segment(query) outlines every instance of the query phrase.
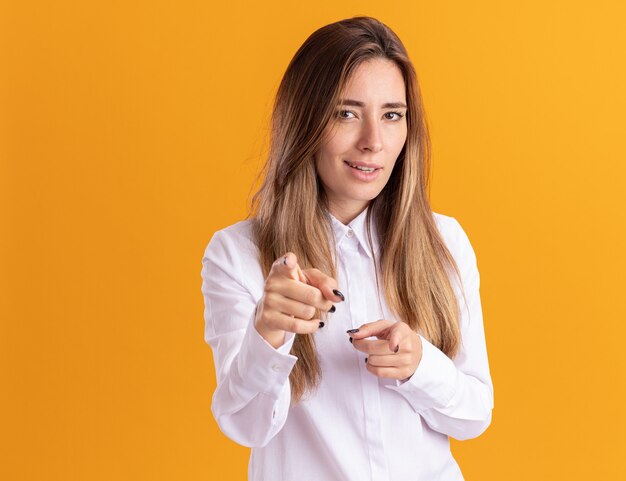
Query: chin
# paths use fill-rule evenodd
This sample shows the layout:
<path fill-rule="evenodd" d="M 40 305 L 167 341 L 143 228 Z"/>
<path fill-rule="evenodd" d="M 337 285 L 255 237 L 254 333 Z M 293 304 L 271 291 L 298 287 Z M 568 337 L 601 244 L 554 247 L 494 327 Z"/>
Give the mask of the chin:
<path fill-rule="evenodd" d="M 347 196 L 355 201 L 364 202 L 369 202 L 376 198 L 379 194 L 380 194 L 381 190 L 377 190 L 376 192 L 364 193 L 365 192 L 356 193 L 352 195 Z"/>

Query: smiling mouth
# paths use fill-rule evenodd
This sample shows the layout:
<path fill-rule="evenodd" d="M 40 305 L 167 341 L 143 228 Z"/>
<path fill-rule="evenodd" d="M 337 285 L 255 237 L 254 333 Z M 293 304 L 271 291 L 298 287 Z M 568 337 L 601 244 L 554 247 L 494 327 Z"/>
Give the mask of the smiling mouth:
<path fill-rule="evenodd" d="M 355 164 L 353 164 L 347 161 L 344 161 L 346 164 L 355 169 L 361 171 L 370 173 L 380 169 L 381 168 L 367 167 L 359 166 Z"/>

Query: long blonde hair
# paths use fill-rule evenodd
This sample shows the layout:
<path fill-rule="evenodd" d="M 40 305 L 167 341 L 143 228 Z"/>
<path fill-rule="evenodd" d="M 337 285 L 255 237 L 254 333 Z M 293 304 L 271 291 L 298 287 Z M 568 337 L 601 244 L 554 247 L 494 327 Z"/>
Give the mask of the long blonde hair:
<path fill-rule="evenodd" d="M 359 16 L 326 25 L 313 33 L 298 50 L 288 66 L 278 89 L 273 108 L 268 158 L 261 173 L 262 183 L 252 200 L 250 216 L 254 218 L 255 235 L 263 271 L 266 277 L 274 260 L 289 250 L 295 253 L 302 268 L 315 267 L 336 278 L 330 239 L 331 227 L 326 196 L 315 169 L 314 156 L 320 146 L 324 131 L 334 117 L 341 93 L 351 75 L 362 62 L 374 58 L 390 59 L 400 68 L 405 82 L 407 103 L 407 138 L 388 182 L 379 195 L 371 201 L 366 220 L 369 233 L 371 222 L 375 223 L 380 243 L 379 266 L 384 296 L 392 313 L 426 338 L 450 357 L 454 357 L 460 347 L 459 306 L 449 277 L 452 272 L 458 277 L 458 269 L 435 224 L 427 194 L 430 159 L 430 141 L 415 70 L 402 43 L 392 30 L 375 18 Z M 291 353 L 299 358 L 290 375 L 292 402 L 298 402 L 306 392 L 314 390 L 322 375 L 312 335 L 296 335 Z"/>

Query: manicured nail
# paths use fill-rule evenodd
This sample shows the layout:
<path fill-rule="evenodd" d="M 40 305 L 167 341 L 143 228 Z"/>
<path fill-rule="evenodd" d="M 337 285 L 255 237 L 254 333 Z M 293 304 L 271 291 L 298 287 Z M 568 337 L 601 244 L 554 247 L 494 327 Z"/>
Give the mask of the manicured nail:
<path fill-rule="evenodd" d="M 353 339 L 351 336 L 349 339 L 350 343 L 353 343 Z"/>
<path fill-rule="evenodd" d="M 345 301 L 345 297 L 339 290 L 335 289 L 333 289 L 333 293 L 337 296 L 340 297 L 342 301 Z"/>
<path fill-rule="evenodd" d="M 319 328 L 323 328 L 325 324 L 323 321 L 319 323 Z"/>
<path fill-rule="evenodd" d="M 397 353 L 399 350 L 399 346 L 398 344 L 394 350 L 394 353 Z"/>
<path fill-rule="evenodd" d="M 348 330 L 346 331 L 349 335 L 350 334 L 354 333 L 359 332 L 359 328 L 354 329 Z"/>
<path fill-rule="evenodd" d="M 365 361 L 366 365 L 368 360 L 368 359 L 366 356 Z"/>
<path fill-rule="evenodd" d="M 332 306 L 329 310 L 330 313 L 334 313 L 336 310 L 336 309 L 335 305 L 332 305 Z"/>

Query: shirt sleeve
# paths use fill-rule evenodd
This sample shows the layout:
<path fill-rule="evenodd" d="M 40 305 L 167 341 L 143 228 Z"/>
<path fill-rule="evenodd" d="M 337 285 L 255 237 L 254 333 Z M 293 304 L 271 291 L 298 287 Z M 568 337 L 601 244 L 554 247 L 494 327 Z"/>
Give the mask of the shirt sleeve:
<path fill-rule="evenodd" d="M 286 421 L 291 399 L 289 375 L 298 357 L 288 354 L 294 342 L 294 333 L 287 333 L 284 344 L 275 349 L 259 334 L 254 325 L 256 306 L 255 298 L 245 286 L 244 278 L 246 266 L 259 264 L 257 259 L 243 259 L 233 240 L 219 230 L 211 240 L 205 251 L 202 261 L 202 291 L 204 298 L 205 340 L 212 348 L 217 380 L 217 386 L 213 396 L 212 412 L 222 432 L 234 441 L 247 447 L 258 447 L 266 445 L 282 428 Z"/>
<path fill-rule="evenodd" d="M 454 232 L 452 240 L 448 245 L 459 269 L 465 293 L 465 300 L 455 282 L 455 288 L 461 311 L 461 349 L 453 361 L 434 345 L 420 335 L 423 348 L 422 358 L 416 371 L 408 381 L 396 383 L 387 387 L 401 394 L 432 429 L 460 440 L 473 438 L 478 436 L 487 429 L 491 421 L 494 402 L 493 387 L 489 369 L 479 289 L 479 275 L 475 255 L 468 238 L 456 219 L 450 218 Z"/>

